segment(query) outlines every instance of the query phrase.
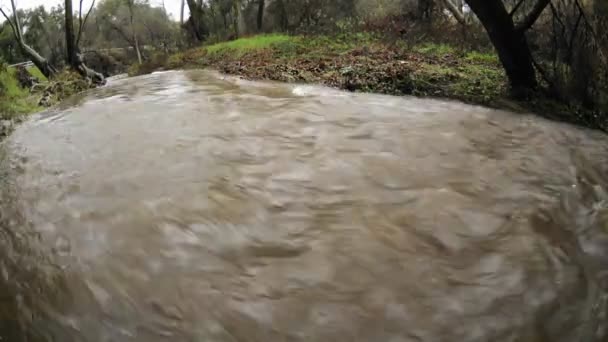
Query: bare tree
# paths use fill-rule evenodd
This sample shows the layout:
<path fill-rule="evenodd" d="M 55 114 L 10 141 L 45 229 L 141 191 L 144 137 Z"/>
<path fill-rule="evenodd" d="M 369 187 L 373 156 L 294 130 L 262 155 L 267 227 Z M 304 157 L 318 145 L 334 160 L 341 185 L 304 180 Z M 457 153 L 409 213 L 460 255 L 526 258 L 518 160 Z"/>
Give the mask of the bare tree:
<path fill-rule="evenodd" d="M 78 49 L 76 45 L 75 35 L 74 34 L 73 19 L 72 0 L 65 0 L 65 33 L 66 37 L 67 57 L 67 61 L 69 66 L 75 67 L 77 64 L 77 57 Z"/>
<path fill-rule="evenodd" d="M 502 0 L 467 0 L 468 5 L 477 16 L 485 28 L 492 43 L 496 49 L 500 60 L 504 68 L 513 89 L 525 89 L 535 88 L 537 84 L 534 64 L 528 43 L 525 34 L 533 25 L 550 2 L 550 0 L 536 0 L 531 10 L 524 16 L 522 21 L 515 25 L 513 19 L 513 13 L 517 10 L 518 6 L 509 13 L 506 9 Z"/>
<path fill-rule="evenodd" d="M 142 57 L 138 39 L 135 28 L 134 21 L 134 14 L 135 0 L 126 0 L 129 11 L 129 18 L 131 30 L 132 39 L 139 64 L 142 64 Z"/>
<path fill-rule="evenodd" d="M 193 34 L 198 41 L 203 41 L 207 35 L 207 31 L 204 20 L 204 10 L 202 6 L 203 5 L 202 1 L 191 0 L 187 0 L 188 7 L 190 12 L 190 16 L 189 23 Z"/>
<path fill-rule="evenodd" d="M 75 37 L 73 21 L 73 17 L 72 0 L 65 0 L 65 29 L 67 53 L 67 62 L 71 67 L 84 77 L 89 79 L 97 84 L 105 84 L 105 78 L 100 74 L 91 69 L 86 66 L 80 53 L 78 44 Z M 83 20 L 80 20 L 80 28 L 79 37 L 82 30 Z M 82 0 L 80 6 L 80 10 L 82 10 Z"/>
<path fill-rule="evenodd" d="M 14 37 L 21 49 L 47 78 L 54 76 L 58 71 L 49 63 L 47 59 L 42 56 L 25 42 L 23 35 L 19 18 L 16 8 L 15 1 L 11 0 L 11 4 L 13 13 L 13 18 L 12 20 L 2 8 L 0 8 L 0 12 L 4 17 L 11 28 Z"/>
<path fill-rule="evenodd" d="M 79 5 L 79 27 L 78 34 L 76 40 L 76 45 L 80 47 L 80 43 L 82 36 L 82 34 L 86 26 L 87 21 L 91 12 L 94 7 L 96 1 L 94 0 L 92 2 L 84 18 L 84 20 L 82 14 L 83 4 L 83 0 L 80 0 Z"/>

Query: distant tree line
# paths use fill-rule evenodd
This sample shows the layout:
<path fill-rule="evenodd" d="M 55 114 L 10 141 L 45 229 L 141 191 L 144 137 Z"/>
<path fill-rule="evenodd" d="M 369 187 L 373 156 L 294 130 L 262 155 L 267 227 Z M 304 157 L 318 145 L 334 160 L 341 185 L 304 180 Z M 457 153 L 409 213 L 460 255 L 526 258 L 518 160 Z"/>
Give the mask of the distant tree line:
<path fill-rule="evenodd" d="M 181 42 L 182 33 L 178 22 L 172 21 L 164 8 L 151 6 L 148 1 L 130 0 L 102 0 L 97 3 L 93 1 L 89 6 L 85 6 L 82 0 L 73 3 L 72 0 L 65 0 L 62 5 L 47 10 L 42 6 L 30 10 L 17 9 L 13 0 L 10 8 L 0 8 L 1 13 L 5 20 L 0 26 L 0 59 L 10 63 L 15 63 L 27 60 L 33 61 L 46 76 L 52 77 L 60 67 L 68 66 L 89 78 L 97 79 L 101 76 L 86 66 L 85 61 L 100 54 L 107 59 L 112 54 L 132 56 L 131 60 L 142 62 L 146 50 L 174 51 Z"/>

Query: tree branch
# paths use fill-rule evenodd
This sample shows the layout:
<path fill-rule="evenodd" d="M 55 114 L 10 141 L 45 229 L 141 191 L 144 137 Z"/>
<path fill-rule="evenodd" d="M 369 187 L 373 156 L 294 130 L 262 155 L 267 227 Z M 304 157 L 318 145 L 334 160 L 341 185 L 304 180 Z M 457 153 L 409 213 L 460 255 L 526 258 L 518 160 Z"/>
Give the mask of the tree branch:
<path fill-rule="evenodd" d="M 597 44 L 601 41 L 598 37 L 593 26 L 589 20 L 585 12 L 583 7 L 579 2 L 578 0 L 574 0 L 576 5 L 579 10 L 583 20 L 584 20 L 587 27 L 592 36 L 592 37 Z M 598 52 L 601 58 L 603 59 L 604 63 L 608 63 L 608 59 L 604 53 L 602 46 L 598 44 Z"/>
<path fill-rule="evenodd" d="M 97 0 L 93 0 L 91 5 L 85 16 L 84 20 L 80 19 L 80 25 L 78 34 L 76 42 L 76 46 L 79 46 L 82 35 L 82 33 L 84 30 L 90 14 L 91 13 L 93 8 L 94 8 L 95 2 Z M 82 0 L 80 2 L 80 18 L 82 18 Z"/>
<path fill-rule="evenodd" d="M 526 0 L 520 0 L 516 5 L 511 11 L 509 14 L 510 17 L 514 17 L 513 16 L 519 8 Z"/>
<path fill-rule="evenodd" d="M 531 28 L 547 6 L 552 0 L 537 0 L 533 8 L 526 16 L 523 21 L 516 26 L 516 30 L 520 32 L 524 32 Z"/>
<path fill-rule="evenodd" d="M 446 7 L 458 22 L 463 25 L 466 25 L 466 21 L 463 12 L 462 14 L 462 9 L 458 9 L 458 7 L 450 0 L 443 0 L 444 3 Z"/>
<path fill-rule="evenodd" d="M 11 4 L 13 12 L 14 20 L 14 24 L 16 28 L 16 33 L 17 31 L 19 41 L 21 41 L 23 40 L 22 36 L 22 32 L 20 23 L 18 15 L 16 8 L 15 1 L 13 0 L 11 0 Z"/>
<path fill-rule="evenodd" d="M 8 15 L 6 14 L 2 8 L 0 8 L 0 11 L 10 26 L 14 36 L 16 40 L 19 40 L 19 36 L 17 31 L 13 23 L 10 19 Z"/>
<path fill-rule="evenodd" d="M 82 10 L 83 0 L 80 0 L 79 3 L 79 36 L 82 29 L 83 23 L 82 14 Z"/>

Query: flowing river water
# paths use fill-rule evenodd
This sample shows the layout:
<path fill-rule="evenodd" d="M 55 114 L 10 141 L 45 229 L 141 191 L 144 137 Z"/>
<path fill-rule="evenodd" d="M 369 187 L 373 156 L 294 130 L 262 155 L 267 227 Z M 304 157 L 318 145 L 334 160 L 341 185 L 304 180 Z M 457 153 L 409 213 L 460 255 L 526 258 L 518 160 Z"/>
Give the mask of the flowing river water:
<path fill-rule="evenodd" d="M 0 264 L 4 304 L 0 340 L 92 341 L 381 341 L 385 342 L 454 341 L 607 341 L 608 202 L 608 135 L 534 117 L 439 100 L 346 93 L 321 87 L 243 81 L 204 71 L 161 73 L 112 81 L 109 86 L 72 99 L 56 112 L 37 114 L 2 144 L 2 198 L 0 205 L 3 247 Z"/>

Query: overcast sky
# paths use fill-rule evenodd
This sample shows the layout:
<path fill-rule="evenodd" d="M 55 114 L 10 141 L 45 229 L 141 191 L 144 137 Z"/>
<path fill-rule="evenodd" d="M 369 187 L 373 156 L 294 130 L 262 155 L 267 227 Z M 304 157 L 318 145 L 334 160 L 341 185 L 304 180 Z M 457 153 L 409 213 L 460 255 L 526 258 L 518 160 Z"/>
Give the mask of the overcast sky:
<path fill-rule="evenodd" d="M 16 4 L 18 8 L 31 8 L 43 5 L 48 8 L 62 4 L 65 0 L 16 0 Z M 165 7 L 170 14 L 174 20 L 179 20 L 179 15 L 181 0 L 164 0 L 164 3 Z M 0 0 L 0 5 L 5 9 L 10 9 L 10 0 Z M 154 6 L 162 6 L 163 0 L 150 0 L 150 3 Z M 90 6 L 92 0 L 84 0 L 83 6 Z M 75 9 L 79 6 L 79 0 L 73 0 L 73 5 Z M 97 0 L 98 2 L 101 0 Z"/>

